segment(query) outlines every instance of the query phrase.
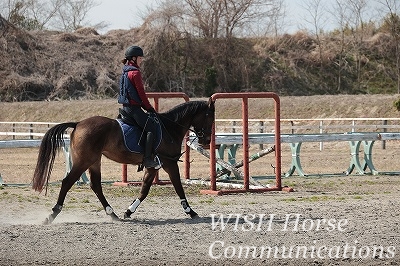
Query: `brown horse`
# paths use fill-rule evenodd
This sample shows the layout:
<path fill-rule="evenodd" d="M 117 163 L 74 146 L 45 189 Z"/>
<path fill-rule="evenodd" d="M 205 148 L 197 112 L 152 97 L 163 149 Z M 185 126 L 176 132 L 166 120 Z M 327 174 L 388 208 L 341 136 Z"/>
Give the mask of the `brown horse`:
<path fill-rule="evenodd" d="M 122 130 L 117 120 L 99 116 L 94 116 L 81 121 L 58 124 L 47 131 L 41 143 L 39 150 L 37 163 L 33 178 L 32 189 L 41 192 L 48 184 L 57 151 L 64 145 L 63 135 L 68 128 L 73 128 L 70 137 L 70 151 L 73 164 L 71 170 L 62 181 L 61 187 L 56 205 L 52 208 L 52 212 L 44 223 L 51 223 L 61 211 L 67 193 L 73 185 L 88 168 L 89 170 L 91 188 L 97 196 L 106 212 L 114 221 L 119 219 L 103 194 L 101 183 L 101 159 L 102 155 L 118 163 L 138 165 L 143 162 L 143 154 L 129 152 L 124 143 Z M 162 167 L 168 174 L 177 194 L 181 200 L 181 204 L 186 214 L 193 218 L 197 217 L 197 213 L 191 209 L 188 203 L 182 186 L 177 162 L 181 155 L 182 142 L 188 130 L 192 127 L 194 132 L 197 136 L 200 145 L 209 145 L 215 110 L 214 102 L 210 98 L 208 102 L 204 101 L 190 101 L 177 106 L 165 113 L 159 113 L 157 116 L 162 129 L 162 140 L 156 151 L 162 163 Z M 128 218 L 146 197 L 158 170 L 149 167 L 144 174 L 140 195 L 129 207 L 124 214 L 124 218 Z"/>

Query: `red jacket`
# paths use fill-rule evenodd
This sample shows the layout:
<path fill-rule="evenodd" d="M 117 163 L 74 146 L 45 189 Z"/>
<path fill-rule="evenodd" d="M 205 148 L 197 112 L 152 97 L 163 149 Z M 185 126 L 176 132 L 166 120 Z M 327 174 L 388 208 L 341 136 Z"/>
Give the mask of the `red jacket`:
<path fill-rule="evenodd" d="M 138 65 L 130 61 L 128 64 L 138 69 L 131 71 L 128 72 L 128 78 L 136 90 L 142 102 L 142 104 L 139 103 L 132 99 L 129 100 L 130 104 L 135 105 L 141 105 L 145 110 L 149 111 L 154 109 L 150 103 L 144 89 L 143 81 L 141 73 Z"/>

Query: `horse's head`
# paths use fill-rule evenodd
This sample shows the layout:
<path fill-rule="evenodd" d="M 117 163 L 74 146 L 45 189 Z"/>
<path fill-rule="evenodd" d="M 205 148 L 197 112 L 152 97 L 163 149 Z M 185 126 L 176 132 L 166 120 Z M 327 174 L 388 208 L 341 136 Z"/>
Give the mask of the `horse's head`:
<path fill-rule="evenodd" d="M 194 130 L 198 138 L 198 143 L 203 146 L 209 145 L 211 140 L 212 127 L 214 122 L 215 116 L 215 101 L 210 98 L 205 109 L 198 113 L 194 119 L 193 120 L 193 124 Z"/>

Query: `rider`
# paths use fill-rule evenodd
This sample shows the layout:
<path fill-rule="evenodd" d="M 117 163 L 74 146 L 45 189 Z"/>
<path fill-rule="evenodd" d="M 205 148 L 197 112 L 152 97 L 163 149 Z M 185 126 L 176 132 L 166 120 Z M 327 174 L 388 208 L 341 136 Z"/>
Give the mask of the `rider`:
<path fill-rule="evenodd" d="M 125 58 L 121 61 L 124 64 L 123 71 L 120 81 L 120 93 L 117 102 L 123 105 L 122 112 L 120 108 L 120 111 L 122 118 L 127 114 L 128 118 L 133 118 L 138 125 L 143 128 L 144 132 L 147 131 L 143 164 L 147 168 L 160 168 L 161 166 L 158 156 L 153 156 L 153 142 L 156 131 L 155 123 L 149 117 L 157 113 L 150 103 L 145 92 L 140 68 L 144 54 L 142 48 L 138 46 L 129 46 L 125 53 Z"/>

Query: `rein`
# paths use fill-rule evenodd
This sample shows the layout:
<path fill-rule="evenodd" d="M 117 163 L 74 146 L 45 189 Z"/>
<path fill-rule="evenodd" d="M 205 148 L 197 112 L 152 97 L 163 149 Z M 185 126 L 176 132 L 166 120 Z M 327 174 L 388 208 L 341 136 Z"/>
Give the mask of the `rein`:
<path fill-rule="evenodd" d="M 198 131 L 194 125 L 194 129 L 188 128 L 188 131 L 193 132 L 195 136 L 191 142 L 193 143 L 196 139 L 199 139 L 204 137 L 206 133 L 210 133 L 212 132 L 207 132 L 204 125 L 204 123 L 199 131 Z M 154 113 L 155 117 L 161 125 L 163 129 L 164 127 L 165 132 L 171 140 L 173 143 L 173 139 L 170 134 L 168 130 L 164 124 L 158 113 Z M 177 161 L 182 161 L 180 160 L 181 156 L 185 153 L 185 151 L 175 156 L 169 156 L 161 154 L 158 155 L 161 157 Z M 166 116 L 162 116 L 162 118 L 163 118 L 184 129 L 187 127 L 173 120 Z M 210 115 L 210 111 L 208 108 L 206 112 L 206 117 Z"/>
<path fill-rule="evenodd" d="M 158 155 L 161 157 L 172 160 L 181 162 L 183 161 L 179 159 L 183 156 L 182 155 L 187 151 L 183 151 L 185 152 L 182 152 L 178 155 L 174 156 L 170 156 L 164 155 L 159 153 Z M 166 133 L 172 141 L 174 141 L 173 140 L 169 132 L 160 118 L 158 120 L 161 125 L 165 130 Z M 176 122 L 171 119 L 167 118 L 169 117 L 163 117 L 166 119 L 182 128 L 185 128 L 185 126 L 181 125 L 182 124 Z M 194 133 L 195 133 L 195 137 L 193 140 L 193 141 L 197 138 L 198 138 L 197 134 L 198 133 L 190 128 L 188 130 Z M 157 114 L 156 113 L 157 119 L 159 114 Z M 202 133 L 203 135 L 204 137 L 204 133 Z"/>
<path fill-rule="evenodd" d="M 195 133 L 195 138 L 200 138 L 204 137 L 205 131 L 204 127 L 202 127 L 200 131 L 192 130 L 194 129 L 189 128 L 188 131 Z M 181 125 L 181 124 L 165 116 L 162 117 L 166 119 L 173 123 L 182 128 L 185 129 L 185 126 Z M 165 126 L 161 119 L 158 119 L 159 122 L 165 130 L 169 137 L 172 139 L 171 134 L 170 136 L 169 132 Z M 157 118 L 158 118 L 159 114 L 156 113 Z M 207 113 L 206 115 L 208 115 Z"/>

